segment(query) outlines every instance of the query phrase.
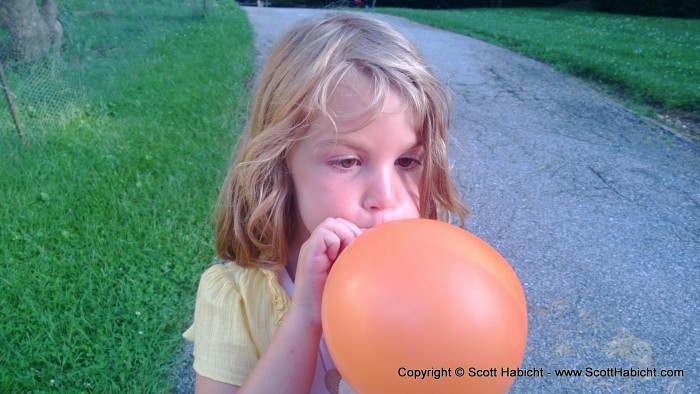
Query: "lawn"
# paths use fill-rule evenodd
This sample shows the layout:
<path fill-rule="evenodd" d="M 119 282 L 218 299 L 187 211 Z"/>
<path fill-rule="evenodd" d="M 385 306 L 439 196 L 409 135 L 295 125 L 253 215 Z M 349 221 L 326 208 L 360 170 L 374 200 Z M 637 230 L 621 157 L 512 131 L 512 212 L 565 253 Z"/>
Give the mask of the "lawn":
<path fill-rule="evenodd" d="M 0 355 L 0 392 L 171 392 L 182 332 L 191 317 L 198 278 L 213 256 L 211 214 L 237 128 L 241 124 L 247 102 L 246 84 L 252 73 L 252 32 L 244 12 L 232 2 L 209 2 L 212 7 L 206 19 L 195 14 L 189 1 L 132 2 L 104 10 L 93 2 L 65 0 L 61 6 L 65 15 L 79 15 L 80 29 L 66 30 L 66 50 L 54 70 L 65 70 L 65 75 L 81 75 L 81 84 L 71 85 L 73 89 L 87 88 L 88 93 L 56 110 L 67 113 L 61 122 L 27 129 L 28 145 L 24 148 L 11 128 L 0 128 L 0 247 L 1 259 L 0 339 L 4 349 Z M 75 35 L 91 37 L 77 45 Z"/>
<path fill-rule="evenodd" d="M 584 78 L 634 105 L 647 107 L 651 113 L 667 113 L 680 114 L 700 120 L 700 20 L 619 15 L 554 8 L 531 9 L 525 8 L 499 9 L 419 10 L 392 8 L 377 8 L 380 12 L 402 16 L 422 23 L 474 37 L 507 48 L 552 65 L 558 69 Z"/>

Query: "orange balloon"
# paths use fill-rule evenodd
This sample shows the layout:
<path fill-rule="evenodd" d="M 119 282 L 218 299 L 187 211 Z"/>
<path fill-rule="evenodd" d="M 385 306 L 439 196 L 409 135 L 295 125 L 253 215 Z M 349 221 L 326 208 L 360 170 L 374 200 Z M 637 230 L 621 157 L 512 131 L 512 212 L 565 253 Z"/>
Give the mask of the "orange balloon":
<path fill-rule="evenodd" d="M 330 354 L 344 380 L 358 393 L 505 393 L 512 384 L 524 356 L 527 333 L 527 314 L 525 297 L 517 276 L 502 256 L 486 243 L 469 232 L 447 223 L 426 219 L 406 219 L 387 223 L 368 230 L 343 251 L 331 269 L 323 295 L 322 318 L 324 334 Z"/>

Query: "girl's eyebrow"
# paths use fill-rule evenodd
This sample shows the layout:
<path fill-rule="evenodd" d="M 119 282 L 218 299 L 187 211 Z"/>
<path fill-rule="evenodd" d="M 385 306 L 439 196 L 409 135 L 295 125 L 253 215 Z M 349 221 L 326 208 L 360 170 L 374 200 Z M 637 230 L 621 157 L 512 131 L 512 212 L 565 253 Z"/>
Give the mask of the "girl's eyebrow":
<path fill-rule="evenodd" d="M 319 141 L 316 145 L 316 148 L 325 149 L 333 148 L 340 145 L 351 148 L 356 150 L 365 151 L 367 150 L 367 145 L 362 143 L 361 141 L 356 141 L 348 139 L 342 138 L 330 138 Z"/>
<path fill-rule="evenodd" d="M 329 138 L 320 141 L 315 145 L 316 150 L 321 149 L 328 149 L 333 148 L 337 146 L 342 146 L 361 151 L 369 151 L 369 145 L 364 143 L 361 141 L 343 138 Z M 423 148 L 423 143 L 420 141 L 416 141 L 416 143 L 412 145 L 403 150 L 406 151 L 411 150 L 417 148 Z"/>

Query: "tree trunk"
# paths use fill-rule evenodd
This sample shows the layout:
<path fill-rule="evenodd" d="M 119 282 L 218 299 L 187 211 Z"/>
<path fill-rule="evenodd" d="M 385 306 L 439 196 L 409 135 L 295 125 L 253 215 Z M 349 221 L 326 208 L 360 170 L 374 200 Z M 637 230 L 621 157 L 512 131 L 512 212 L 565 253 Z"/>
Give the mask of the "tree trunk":
<path fill-rule="evenodd" d="M 0 0 L 0 23 L 7 28 L 11 36 L 13 50 L 12 57 L 19 61 L 33 61 L 54 48 L 59 53 L 63 32 L 62 26 L 57 19 L 57 7 L 52 0 L 43 0 L 41 7 L 37 8 L 35 0 Z"/>

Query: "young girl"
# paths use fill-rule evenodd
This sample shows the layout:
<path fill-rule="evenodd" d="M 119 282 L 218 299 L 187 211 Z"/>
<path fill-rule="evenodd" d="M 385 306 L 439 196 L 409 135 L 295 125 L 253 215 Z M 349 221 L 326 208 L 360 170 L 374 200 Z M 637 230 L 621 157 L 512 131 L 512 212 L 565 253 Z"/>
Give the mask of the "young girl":
<path fill-rule="evenodd" d="M 218 255 L 223 261 L 204 272 L 198 290 L 194 323 L 183 336 L 194 342 L 196 392 L 315 393 L 335 392 L 346 387 L 335 370 L 322 338 L 321 297 L 330 268 L 343 249 L 367 229 L 391 220 L 420 217 L 447 220 L 457 218 L 462 224 L 467 211 L 449 177 L 446 147 L 446 134 L 450 117 L 450 95 L 431 73 L 425 60 L 410 42 L 386 23 L 365 16 L 338 13 L 298 25 L 284 35 L 272 51 L 258 84 L 249 120 L 220 195 L 216 242 Z"/>

